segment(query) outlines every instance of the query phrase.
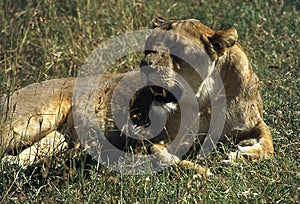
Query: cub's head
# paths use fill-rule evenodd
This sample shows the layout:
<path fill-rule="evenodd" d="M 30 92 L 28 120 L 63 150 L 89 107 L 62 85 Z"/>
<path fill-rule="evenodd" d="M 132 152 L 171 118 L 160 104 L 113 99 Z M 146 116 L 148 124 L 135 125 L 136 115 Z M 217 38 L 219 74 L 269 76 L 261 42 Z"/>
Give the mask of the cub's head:
<path fill-rule="evenodd" d="M 180 98 L 180 92 L 184 87 L 184 79 L 196 93 L 203 80 L 209 76 L 215 67 L 215 63 L 221 58 L 226 55 L 227 51 L 236 43 L 238 36 L 237 31 L 233 28 L 226 30 L 215 31 L 204 25 L 200 21 L 192 19 L 186 20 L 175 20 L 153 19 L 152 24 L 154 29 L 152 34 L 147 39 L 145 47 L 145 55 L 140 65 L 142 72 L 142 78 L 145 83 L 149 85 L 154 84 L 164 88 L 159 89 L 157 86 L 151 90 L 159 95 L 166 95 L 166 91 L 164 89 L 177 92 Z"/>

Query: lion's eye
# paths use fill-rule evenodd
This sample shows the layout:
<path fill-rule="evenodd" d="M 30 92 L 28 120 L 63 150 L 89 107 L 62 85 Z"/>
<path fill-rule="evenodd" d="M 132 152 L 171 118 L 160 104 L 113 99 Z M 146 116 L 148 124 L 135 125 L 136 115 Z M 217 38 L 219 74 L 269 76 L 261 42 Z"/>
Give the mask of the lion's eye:
<path fill-rule="evenodd" d="M 215 50 L 220 51 L 222 49 L 222 45 L 219 43 L 214 43 L 213 46 Z"/>

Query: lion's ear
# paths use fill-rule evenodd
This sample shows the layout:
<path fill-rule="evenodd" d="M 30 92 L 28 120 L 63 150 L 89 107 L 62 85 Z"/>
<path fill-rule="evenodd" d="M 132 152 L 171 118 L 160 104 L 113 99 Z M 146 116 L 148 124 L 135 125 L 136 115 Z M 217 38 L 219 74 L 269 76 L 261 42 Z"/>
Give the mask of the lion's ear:
<path fill-rule="evenodd" d="M 226 48 L 232 47 L 237 41 L 238 38 L 238 34 L 235 28 L 233 26 L 232 28 L 225 30 L 220 30 L 216 32 L 215 33 L 213 36 L 209 37 L 209 39 L 211 43 L 213 46 L 214 50 L 221 54 L 223 54 Z"/>
<path fill-rule="evenodd" d="M 157 16 L 156 18 L 152 19 L 151 23 L 151 27 L 154 28 L 156 28 L 160 26 L 165 23 L 166 20 L 167 22 L 167 19 L 161 16 Z"/>

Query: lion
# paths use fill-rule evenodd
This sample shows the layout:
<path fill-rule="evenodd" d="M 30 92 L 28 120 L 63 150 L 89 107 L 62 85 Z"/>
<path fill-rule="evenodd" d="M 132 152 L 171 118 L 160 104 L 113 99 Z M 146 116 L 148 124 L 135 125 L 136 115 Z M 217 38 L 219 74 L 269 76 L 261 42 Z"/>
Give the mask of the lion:
<path fill-rule="evenodd" d="M 151 90 L 155 97 L 170 116 L 166 125 L 169 141 L 173 141 L 177 137 L 183 113 L 181 107 L 173 108 L 164 108 L 170 106 L 161 99 L 166 97 L 175 104 L 184 99 L 184 89 L 182 77 L 189 85 L 197 102 L 199 119 L 198 128 L 190 133 L 199 138 L 199 144 L 209 144 L 212 139 L 214 143 L 224 140 L 232 140 L 237 146 L 237 151 L 228 153 L 228 158 L 225 162 L 234 162 L 238 160 L 247 161 L 273 157 L 274 151 L 271 132 L 263 119 L 263 104 L 261 96 L 260 82 L 253 70 L 250 62 L 242 46 L 237 42 L 238 36 L 236 29 L 232 28 L 224 30 L 215 31 L 195 19 L 181 20 L 168 20 L 161 18 L 157 18 L 152 21 L 154 31 L 147 39 L 145 47 L 145 55 L 141 62 L 142 76 L 144 83 L 154 85 Z M 178 162 L 180 158 L 176 158 L 176 150 L 167 145 L 153 145 L 154 150 L 166 157 L 172 156 Z M 212 122 L 214 127 L 223 126 L 219 135 L 207 134 Z M 223 112 L 224 120 L 220 120 L 212 114 L 212 110 Z M 218 101 L 225 101 L 223 109 L 218 106 Z M 178 149 L 184 143 L 180 142 L 174 146 Z M 206 155 L 207 151 L 201 147 L 202 155 Z M 186 99 L 186 107 L 192 106 Z M 224 87 L 223 95 L 218 93 Z M 216 105 L 212 105 L 213 101 L 217 101 Z M 216 86 L 220 81 L 222 86 Z M 177 98 L 171 93 L 177 93 Z M 155 86 L 158 82 L 159 86 Z"/>
<path fill-rule="evenodd" d="M 139 71 L 133 71 L 134 79 L 138 77 L 146 86 L 134 93 L 129 104 L 129 117 L 123 120 L 124 126 L 118 127 L 112 113 L 111 105 L 115 93 L 117 103 L 128 97 L 132 87 L 119 87 L 116 95 L 117 85 L 126 74 L 106 74 L 99 76 L 100 80 L 94 80 L 93 77 L 52 79 L 30 85 L 0 99 L 1 114 L 0 151 L 4 161 L 17 162 L 23 166 L 31 165 L 45 157 L 59 153 L 71 147 L 78 149 L 82 142 L 84 147 L 94 154 L 94 158 L 109 156 L 115 152 L 114 148 L 137 151 L 147 143 L 147 151 L 155 154 L 163 162 L 171 165 L 175 164 L 196 170 L 200 174 L 207 176 L 211 174 L 208 168 L 199 165 L 181 158 L 191 146 L 191 143 L 207 144 L 211 140 L 216 143 L 214 136 L 210 135 L 210 124 L 214 123 L 216 128 L 222 121 L 213 117 L 214 111 L 224 111 L 224 127 L 217 137 L 221 140 L 231 139 L 236 142 L 238 150 L 229 154 L 228 163 L 241 159 L 253 160 L 272 157 L 274 152 L 271 133 L 263 118 L 263 107 L 260 91 L 259 79 L 253 71 L 247 56 L 241 45 L 237 43 L 237 31 L 233 28 L 226 30 L 214 31 L 197 20 L 168 20 L 157 18 L 151 22 L 154 30 L 147 39 L 145 47 L 145 55 L 141 62 L 141 76 Z M 144 140 L 148 127 L 154 124 L 161 116 L 161 109 L 167 114 L 166 126 L 155 139 Z M 214 85 L 220 82 L 214 78 L 215 71 L 220 76 L 222 84 L 225 90 L 224 94 L 214 94 Z M 99 144 L 98 135 L 103 135 L 110 144 L 107 149 L 98 152 L 100 148 L 93 148 Z M 184 117 L 193 121 L 198 115 L 200 119 L 191 127 L 184 127 L 183 133 L 180 129 Z M 219 109 L 212 105 L 213 99 L 226 99 L 225 108 Z M 186 95 L 184 79 L 194 94 Z M 141 139 L 130 139 L 127 134 L 137 134 Z M 127 113 L 127 109 L 123 107 L 118 107 L 119 111 Z M 81 89 L 74 96 L 74 90 L 78 85 Z M 96 92 L 91 94 L 91 83 Z M 91 112 L 95 114 L 95 118 L 88 117 Z M 125 132 L 128 127 L 135 131 Z M 196 108 L 191 101 L 196 102 Z M 84 137 L 78 138 L 78 133 Z M 100 133 L 96 126 L 100 127 Z"/>

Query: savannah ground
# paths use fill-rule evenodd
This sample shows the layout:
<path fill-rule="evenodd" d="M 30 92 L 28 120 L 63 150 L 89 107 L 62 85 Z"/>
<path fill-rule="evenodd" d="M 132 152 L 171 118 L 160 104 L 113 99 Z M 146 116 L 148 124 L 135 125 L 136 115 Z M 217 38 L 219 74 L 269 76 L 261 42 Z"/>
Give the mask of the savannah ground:
<path fill-rule="evenodd" d="M 247 52 L 261 81 L 265 108 L 264 117 L 274 137 L 275 158 L 257 163 L 241 163 L 234 166 L 226 166 L 220 162 L 224 159 L 224 151 L 228 152 L 234 147 L 229 143 L 222 145 L 208 157 L 203 164 L 211 167 L 215 175 L 206 180 L 195 180 L 191 171 L 173 167 L 161 172 L 140 176 L 121 175 L 96 164 L 83 152 L 70 151 L 56 157 L 46 159 L 43 164 L 24 170 L 14 166 L 0 165 L 0 203 L 53 203 L 173 203 L 300 203 L 300 103 L 300 76 L 300 1 L 290 0 L 234 1 L 236 0 L 193 1 L 177 2 L 168 0 L 164 1 L 115 1 L 79 0 L 73 1 L 39 0 L 5 0 L 0 2 L 0 94 L 6 94 L 32 83 L 54 78 L 75 76 L 84 60 L 97 46 L 111 37 L 127 32 L 149 27 L 149 21 L 159 13 L 168 18 L 195 18 L 215 29 L 220 29 L 235 26 L 239 34 L 239 41 Z M 142 55 L 141 53 L 134 53 L 116 62 L 110 72 L 124 72 L 137 68 Z"/>

